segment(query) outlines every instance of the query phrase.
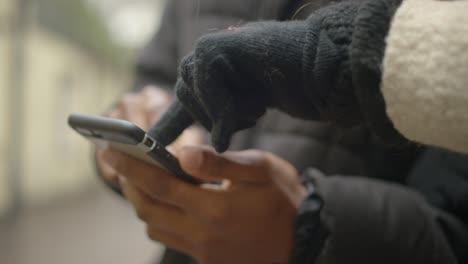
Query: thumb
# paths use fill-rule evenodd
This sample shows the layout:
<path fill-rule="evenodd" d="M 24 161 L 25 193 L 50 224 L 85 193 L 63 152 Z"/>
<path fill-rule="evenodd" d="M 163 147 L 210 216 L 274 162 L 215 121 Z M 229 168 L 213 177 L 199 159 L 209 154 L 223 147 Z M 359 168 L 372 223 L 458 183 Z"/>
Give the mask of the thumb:
<path fill-rule="evenodd" d="M 270 169 L 270 160 L 267 154 L 263 152 L 254 150 L 239 152 L 228 152 L 223 154 L 219 154 L 209 147 L 199 147 L 192 146 L 182 148 L 179 153 L 179 159 L 182 169 L 191 175 L 204 181 L 212 181 L 229 180 L 235 182 L 253 183 L 266 182 L 271 178 L 268 177 Z"/>

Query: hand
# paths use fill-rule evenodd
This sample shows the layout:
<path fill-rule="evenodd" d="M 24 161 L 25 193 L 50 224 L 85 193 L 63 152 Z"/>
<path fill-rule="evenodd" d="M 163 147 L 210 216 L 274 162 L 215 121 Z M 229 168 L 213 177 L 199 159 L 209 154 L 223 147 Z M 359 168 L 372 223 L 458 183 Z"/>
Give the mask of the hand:
<path fill-rule="evenodd" d="M 349 65 L 349 51 L 353 32 L 352 27 L 361 1 L 347 1 L 318 10 L 305 21 L 251 23 L 245 26 L 206 35 L 199 39 L 193 52 L 182 61 L 180 68 L 180 75 L 183 81 L 177 88 L 177 95 L 186 110 L 212 133 L 212 142 L 217 151 L 223 152 L 227 149 L 231 135 L 236 131 L 253 126 L 258 118 L 263 115 L 267 108 L 276 108 L 296 117 L 315 120 L 334 121 L 344 125 L 353 125 L 361 118 L 351 79 L 351 69 Z"/>
<path fill-rule="evenodd" d="M 106 157 L 120 176 L 123 192 L 136 209 L 138 216 L 147 224 L 147 232 L 151 239 L 162 242 L 169 247 L 186 253 L 192 256 L 200 263 L 287 263 L 293 242 L 293 226 L 298 208 L 307 193 L 300 182 L 296 170 L 287 162 L 271 154 L 258 151 L 231 152 L 221 155 L 205 147 L 185 147 L 178 152 L 181 165 L 186 172 L 204 181 L 224 181 L 223 186 L 198 186 L 187 184 L 166 173 L 161 169 L 117 152 L 107 152 Z"/>
<path fill-rule="evenodd" d="M 171 101 L 171 96 L 165 90 L 152 86 L 148 86 L 138 93 L 125 95 L 111 111 L 107 116 L 113 118 L 127 120 L 146 130 L 152 126 L 161 116 L 162 112 L 168 107 Z M 202 143 L 202 132 L 196 128 L 190 128 L 183 133 L 172 145 L 168 147 L 172 152 L 176 152 L 179 147 L 186 145 L 198 145 Z M 118 183 L 117 175 L 114 169 L 103 160 L 103 150 L 96 150 L 96 157 L 97 165 L 105 179 L 117 187 Z"/>

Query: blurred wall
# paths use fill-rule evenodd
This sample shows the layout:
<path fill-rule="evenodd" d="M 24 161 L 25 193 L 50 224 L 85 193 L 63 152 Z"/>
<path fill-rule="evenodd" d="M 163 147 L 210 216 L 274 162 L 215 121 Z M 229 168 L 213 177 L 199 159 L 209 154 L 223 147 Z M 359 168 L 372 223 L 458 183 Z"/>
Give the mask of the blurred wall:
<path fill-rule="evenodd" d="M 10 195 L 8 186 L 7 169 L 7 159 L 8 155 L 7 151 L 8 133 L 6 124 L 9 122 L 8 118 L 8 93 L 10 65 L 11 57 L 9 36 L 11 23 L 13 0 L 2 0 L 0 3 L 0 59 L 1 63 L 0 76 L 0 216 L 4 213 L 9 206 L 10 202 Z"/>
<path fill-rule="evenodd" d="M 30 2 L 31 12 L 27 12 L 27 22 L 24 34 L 24 46 L 21 73 L 22 79 L 19 86 L 22 90 L 23 113 L 19 115 L 9 112 L 11 99 L 11 87 L 16 86 L 12 81 L 12 70 L 7 69 L 15 64 L 12 50 L 9 45 L 12 41 L 12 30 L 3 30 L 6 21 L 12 22 L 12 17 L 0 21 L 0 56 L 2 63 L 0 70 L 0 213 L 4 212 L 11 200 L 11 191 L 8 184 L 8 177 L 21 177 L 20 196 L 26 205 L 34 205 L 86 191 L 96 183 L 90 147 L 85 140 L 75 135 L 67 125 L 67 115 L 73 112 L 101 114 L 129 85 L 129 75 L 126 67 L 116 66 L 110 61 L 66 35 L 50 29 L 38 22 L 35 5 L 36 0 Z M 11 175 L 13 164 L 8 162 L 9 151 L 16 146 L 12 139 L 24 139 L 19 152 L 21 156 L 16 164 L 21 167 L 21 175 Z M 17 1 L 13 0 L 0 0 L 0 14 L 11 13 L 10 11 Z M 14 132 L 9 125 L 12 118 L 19 119 L 23 130 Z"/>
<path fill-rule="evenodd" d="M 101 114 L 121 90 L 127 86 L 127 81 L 110 67 L 71 42 L 40 27 L 34 25 L 28 34 L 28 38 L 25 84 L 25 107 L 24 128 L 26 132 L 23 152 L 24 156 L 24 193 L 28 202 L 32 203 L 45 201 L 82 190 L 94 181 L 96 176 L 91 161 L 91 150 L 86 142 L 81 138 L 75 135 L 67 125 L 67 116 L 73 112 L 96 114 Z"/>

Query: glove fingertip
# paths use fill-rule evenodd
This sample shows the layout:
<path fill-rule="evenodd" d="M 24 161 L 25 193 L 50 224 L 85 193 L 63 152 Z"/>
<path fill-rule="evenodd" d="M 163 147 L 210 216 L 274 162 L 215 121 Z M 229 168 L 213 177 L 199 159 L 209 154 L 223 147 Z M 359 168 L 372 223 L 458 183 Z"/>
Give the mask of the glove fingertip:
<path fill-rule="evenodd" d="M 229 143 L 223 142 L 221 142 L 215 143 L 214 142 L 212 143 L 214 148 L 218 153 L 222 153 L 226 152 L 229 146 Z"/>
<path fill-rule="evenodd" d="M 212 144 L 216 151 L 216 152 L 221 153 L 225 152 L 229 147 L 230 141 L 230 136 L 221 136 L 216 134 L 212 134 Z"/>
<path fill-rule="evenodd" d="M 213 128 L 211 132 L 212 142 L 212 144 L 216 151 L 219 153 L 225 152 L 229 147 L 230 143 L 230 140 L 234 132 L 234 127 L 231 121 L 227 121 L 230 119 L 224 119 L 224 120 L 217 122 L 214 123 Z"/>

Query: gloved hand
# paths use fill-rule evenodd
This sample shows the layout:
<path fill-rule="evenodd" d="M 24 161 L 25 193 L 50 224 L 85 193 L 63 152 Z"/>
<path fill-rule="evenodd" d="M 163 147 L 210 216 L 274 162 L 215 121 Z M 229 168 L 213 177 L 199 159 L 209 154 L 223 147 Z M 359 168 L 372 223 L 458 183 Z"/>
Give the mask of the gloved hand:
<path fill-rule="evenodd" d="M 363 117 L 354 82 L 351 57 L 353 48 L 356 18 L 367 14 L 361 9 L 364 3 L 373 1 L 357 0 L 350 0 L 328 6 L 317 11 L 304 21 L 251 23 L 239 28 L 232 28 L 219 32 L 206 35 L 197 41 L 194 52 L 183 59 L 180 68 L 180 79 L 177 84 L 176 91 L 182 107 L 176 102 L 173 107 L 185 118 L 178 118 L 184 121 L 175 126 L 170 117 L 166 123 L 181 130 L 189 116 L 200 122 L 212 134 L 212 143 L 217 151 L 226 151 L 232 134 L 239 130 L 253 126 L 258 118 L 264 114 L 267 108 L 276 108 L 293 116 L 305 119 L 334 122 L 346 127 L 363 122 Z M 395 9 L 391 4 L 400 0 L 378 0 L 383 6 L 374 7 L 381 9 L 385 20 L 384 26 L 389 24 L 391 15 L 386 14 Z M 368 62 L 373 68 L 380 69 L 381 57 Z M 162 122 L 155 131 L 167 133 Z M 383 42 L 370 49 L 383 50 Z M 168 115 L 176 116 L 174 111 Z"/>
<path fill-rule="evenodd" d="M 223 151 L 228 147 L 230 137 L 234 132 L 254 125 L 256 120 L 264 114 L 267 108 L 276 108 L 296 117 L 315 120 L 329 120 L 350 123 L 359 119 L 358 109 L 351 82 L 348 49 L 351 42 L 353 20 L 357 13 L 358 5 L 351 2 L 328 7 L 320 10 L 305 21 L 251 23 L 239 28 L 234 28 L 207 35 L 198 40 L 194 52 L 183 60 L 180 67 L 180 74 L 185 85 L 179 85 L 177 91 L 178 98 L 189 112 L 198 120 L 209 120 L 207 127 L 212 132 L 212 143 L 218 151 Z"/>

